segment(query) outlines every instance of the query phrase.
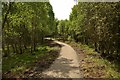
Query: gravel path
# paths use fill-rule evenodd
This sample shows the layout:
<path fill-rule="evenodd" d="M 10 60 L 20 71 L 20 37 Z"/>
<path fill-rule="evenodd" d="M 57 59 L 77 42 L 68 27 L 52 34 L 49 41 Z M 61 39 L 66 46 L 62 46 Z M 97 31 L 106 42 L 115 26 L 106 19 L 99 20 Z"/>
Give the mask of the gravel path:
<path fill-rule="evenodd" d="M 77 55 L 75 51 L 72 47 L 67 44 L 57 41 L 54 41 L 54 42 L 59 44 L 62 45 L 62 46 L 59 57 L 58 57 L 50 67 L 51 68 L 49 68 L 42 73 L 44 76 L 44 77 L 51 78 L 81 78 L 81 74 L 79 68 L 78 56 Z"/>

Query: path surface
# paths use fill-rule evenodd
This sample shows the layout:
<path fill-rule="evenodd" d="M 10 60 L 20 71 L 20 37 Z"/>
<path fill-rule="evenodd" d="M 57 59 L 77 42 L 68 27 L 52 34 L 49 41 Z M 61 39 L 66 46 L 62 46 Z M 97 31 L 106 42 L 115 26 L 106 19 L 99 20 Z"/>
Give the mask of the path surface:
<path fill-rule="evenodd" d="M 81 75 L 79 69 L 79 65 L 78 58 L 76 53 L 72 47 L 64 43 L 58 41 L 54 41 L 54 42 L 59 44 L 62 45 L 62 46 L 59 57 L 55 60 L 55 61 L 50 67 L 41 74 L 45 75 L 45 77 L 54 78 L 54 77 L 57 78 L 81 78 Z"/>

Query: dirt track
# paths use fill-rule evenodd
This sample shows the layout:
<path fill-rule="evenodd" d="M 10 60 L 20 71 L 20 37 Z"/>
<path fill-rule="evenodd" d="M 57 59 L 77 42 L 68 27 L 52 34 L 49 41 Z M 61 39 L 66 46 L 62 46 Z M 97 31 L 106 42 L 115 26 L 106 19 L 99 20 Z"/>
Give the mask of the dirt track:
<path fill-rule="evenodd" d="M 59 57 L 55 60 L 55 62 L 49 67 L 51 68 L 49 68 L 42 73 L 45 77 L 54 78 L 54 77 L 57 78 L 81 78 L 81 74 L 79 68 L 78 56 L 77 55 L 73 48 L 67 44 L 57 41 L 54 41 L 54 42 L 59 44 L 62 45 L 62 46 Z"/>

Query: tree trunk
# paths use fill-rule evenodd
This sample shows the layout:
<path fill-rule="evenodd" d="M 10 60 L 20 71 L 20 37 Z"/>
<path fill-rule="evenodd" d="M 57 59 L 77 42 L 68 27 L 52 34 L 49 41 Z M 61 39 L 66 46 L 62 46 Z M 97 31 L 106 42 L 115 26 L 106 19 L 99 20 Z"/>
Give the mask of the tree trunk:
<path fill-rule="evenodd" d="M 19 53 L 17 48 L 17 44 L 15 44 L 15 49 L 16 53 Z"/>
<path fill-rule="evenodd" d="M 4 18 L 3 17 L 2 26 L 2 30 L 4 28 L 5 24 L 6 20 L 7 22 L 7 17 L 10 11 L 11 7 L 13 3 L 14 2 L 10 3 L 12 2 L 9 2 L 9 5 Z"/>
<path fill-rule="evenodd" d="M 15 50 L 14 44 L 10 45 L 12 46 L 13 52 L 13 53 L 17 52 Z"/>
<path fill-rule="evenodd" d="M 99 51 L 97 49 L 97 43 L 95 41 L 94 45 L 95 51 Z"/>
<path fill-rule="evenodd" d="M 18 53 L 22 54 L 23 53 L 22 49 L 21 38 L 19 41 L 19 50 L 20 52 Z"/>
<path fill-rule="evenodd" d="M 2 45 L 2 52 L 5 53 L 5 46 L 3 42 Z"/>

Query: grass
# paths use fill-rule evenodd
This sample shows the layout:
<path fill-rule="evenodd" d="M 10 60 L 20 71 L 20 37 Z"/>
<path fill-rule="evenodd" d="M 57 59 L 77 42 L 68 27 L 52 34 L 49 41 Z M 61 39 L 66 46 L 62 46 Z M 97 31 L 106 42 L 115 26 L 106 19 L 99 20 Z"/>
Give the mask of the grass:
<path fill-rule="evenodd" d="M 83 71 L 83 77 L 88 78 L 119 78 L 120 80 L 120 65 L 119 67 L 117 63 L 117 66 L 116 63 L 110 62 L 110 61 L 106 59 L 101 57 L 100 54 L 101 53 L 96 52 L 92 47 L 91 49 L 88 45 L 84 45 L 80 43 L 72 42 L 65 42 L 71 45 L 75 45 L 72 47 L 75 48 L 73 47 L 78 48 L 82 50 L 84 55 L 87 55 L 83 58 L 81 65 L 81 67 Z M 80 56 L 79 56 L 80 58 L 82 57 Z M 81 52 L 80 53 L 81 55 Z"/>
<path fill-rule="evenodd" d="M 97 55 L 93 57 L 91 56 L 91 58 L 85 58 L 88 59 L 90 61 L 96 62 L 95 63 L 96 65 L 100 65 L 105 66 L 105 69 L 104 69 L 106 73 L 105 73 L 104 77 L 109 78 L 120 78 L 120 73 L 118 72 L 116 67 L 114 63 L 112 63 L 106 59 L 105 59 L 101 57 L 100 58 L 100 53 L 99 53 L 95 51 L 93 50 L 95 49 L 88 47 L 90 46 L 80 44 L 80 48 L 84 49 L 86 54 L 90 55 Z"/>
<path fill-rule="evenodd" d="M 46 62 L 46 60 L 50 60 L 51 59 L 52 60 L 56 58 L 56 56 L 50 56 L 50 54 L 48 54 L 52 51 L 55 51 L 59 49 L 56 47 L 51 47 L 47 46 L 43 45 L 45 46 L 39 46 L 37 51 L 33 53 L 28 53 L 18 54 L 14 54 L 8 57 L 4 57 L 2 60 L 2 64 L 3 76 L 10 73 L 11 74 L 14 76 L 15 75 L 21 75 L 22 74 L 27 70 L 35 66 L 35 62 L 36 63 L 40 61 L 42 61 Z"/>
<path fill-rule="evenodd" d="M 3 71 L 5 71 L 14 70 L 14 72 L 16 68 L 16 70 L 19 69 L 20 65 L 24 65 L 28 65 L 28 64 L 36 61 L 36 59 L 40 58 L 38 57 L 46 56 L 46 54 L 44 53 L 48 52 L 44 50 L 46 50 L 45 47 L 39 47 L 37 52 L 35 52 L 31 54 L 31 53 L 17 54 L 11 56 L 6 58 L 3 58 Z M 22 66 L 22 67 L 23 67 L 24 66 Z M 22 69 L 22 68 L 21 67 L 21 69 Z"/>

